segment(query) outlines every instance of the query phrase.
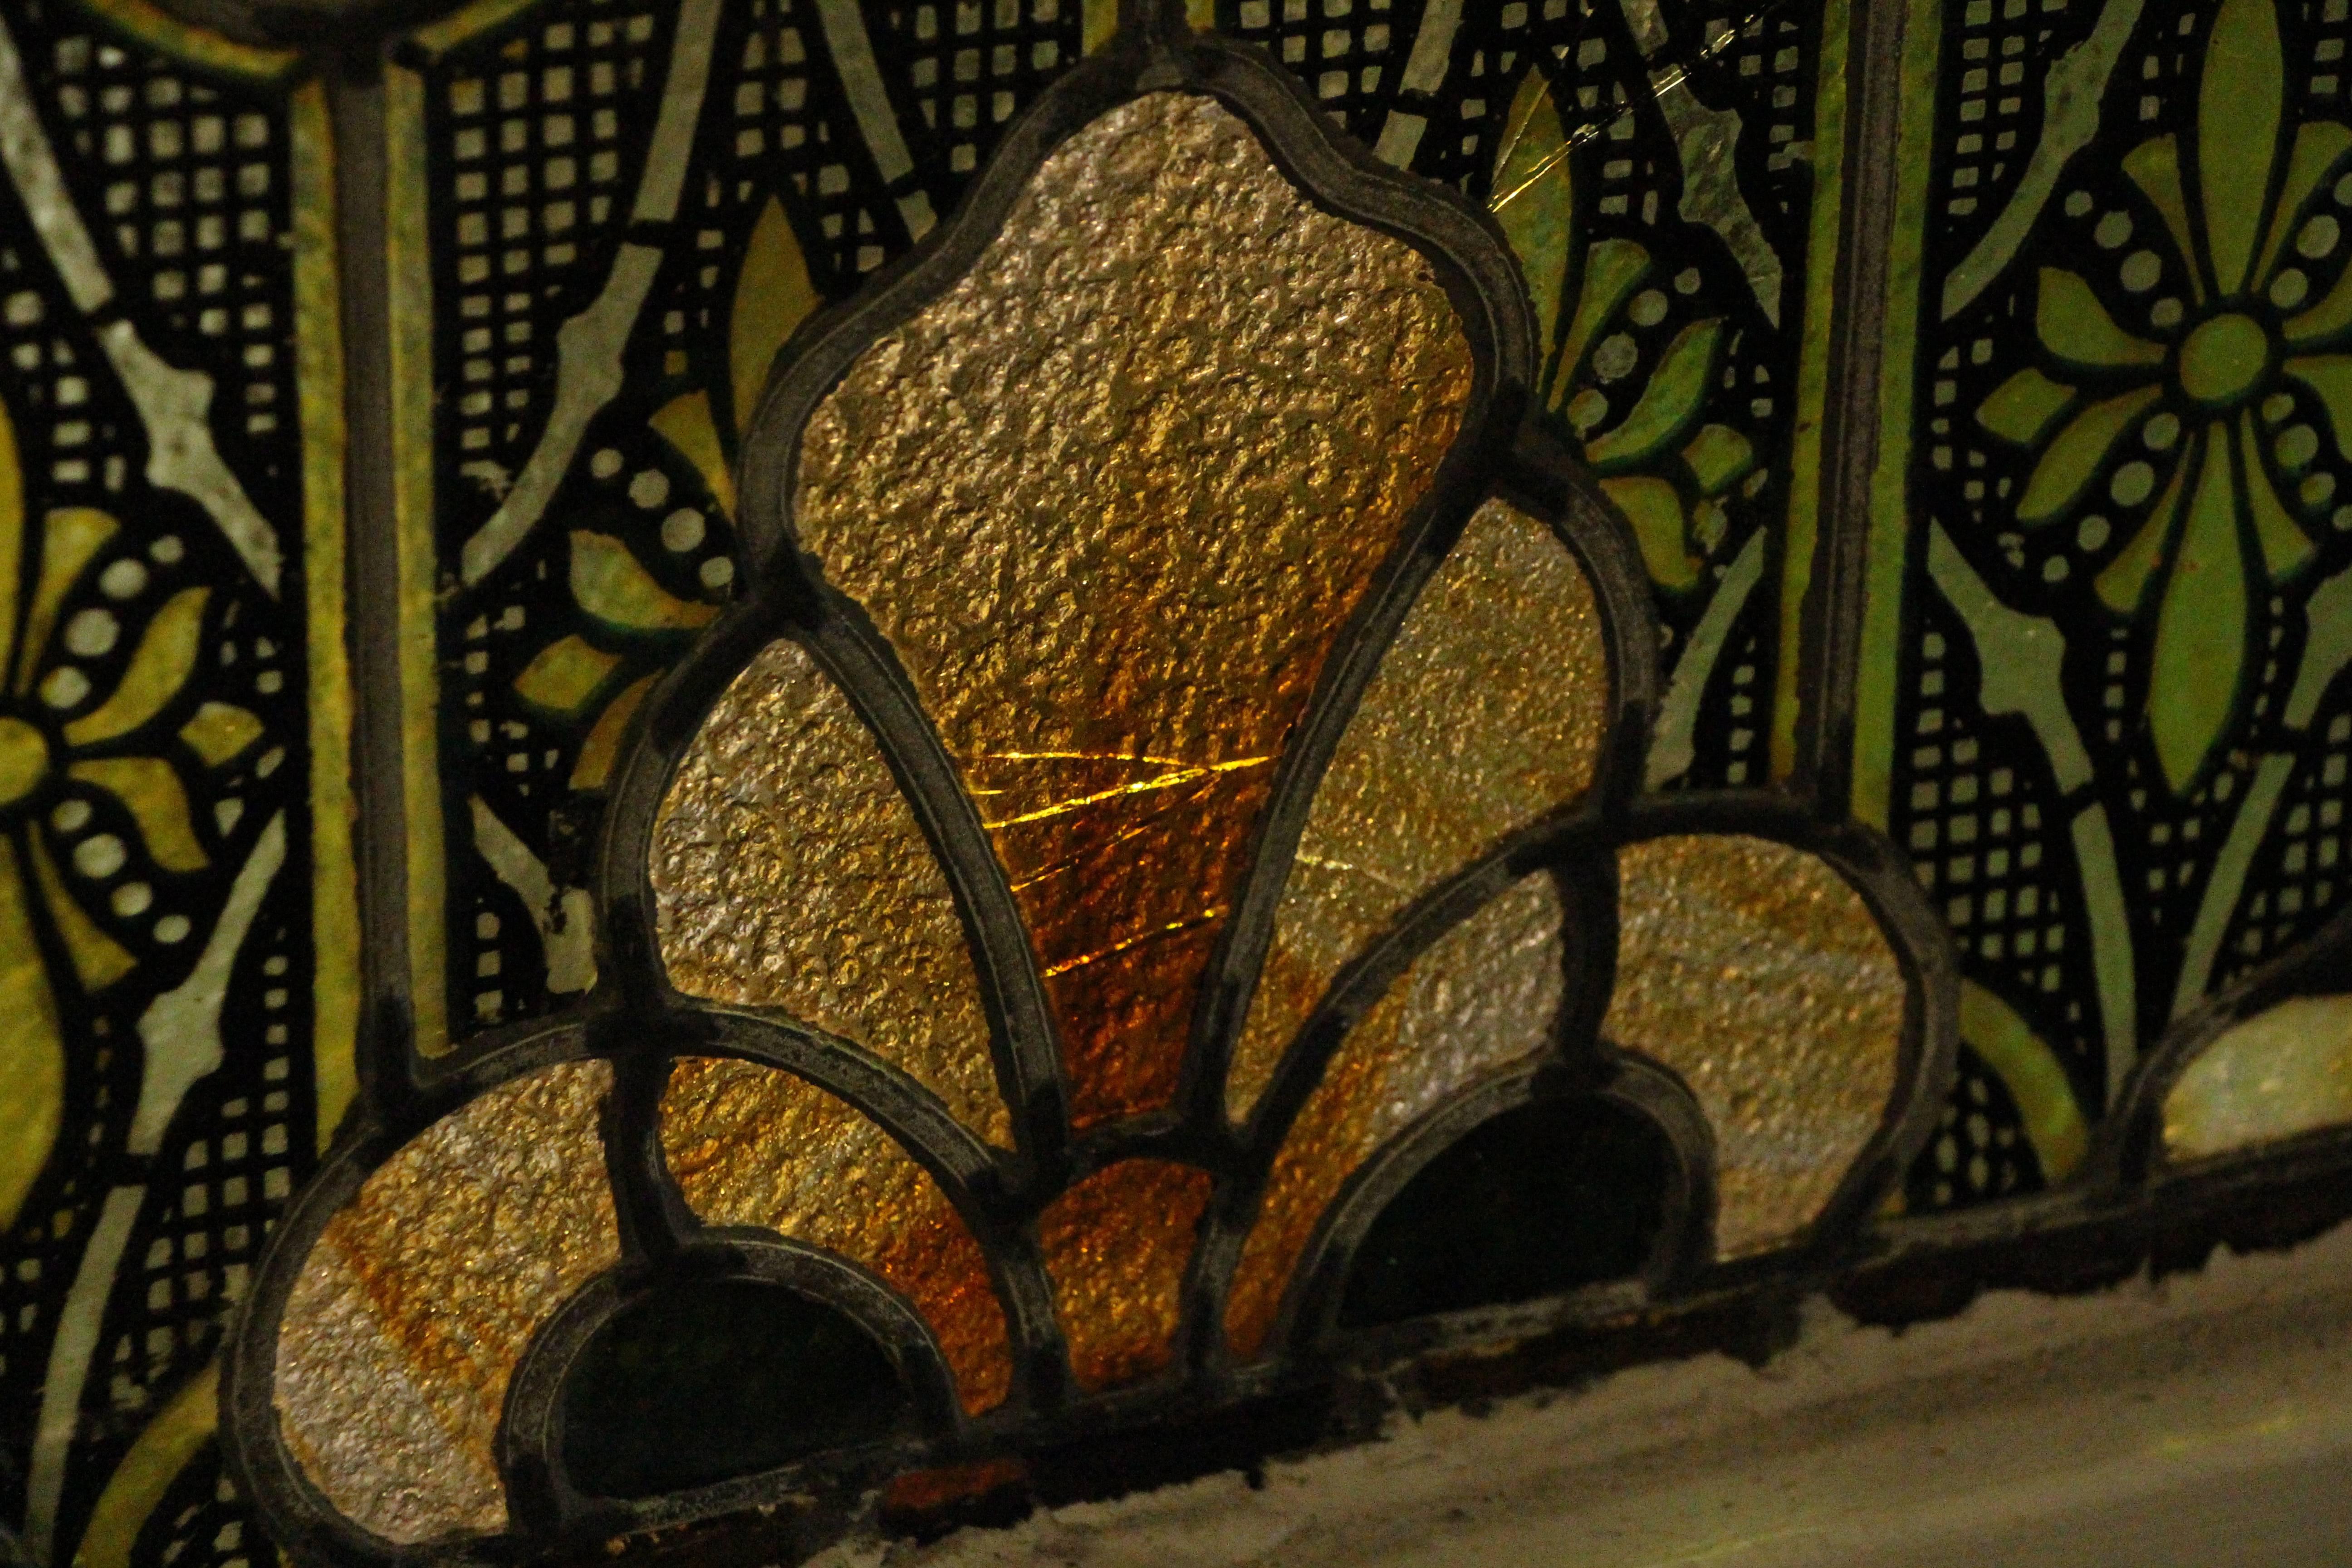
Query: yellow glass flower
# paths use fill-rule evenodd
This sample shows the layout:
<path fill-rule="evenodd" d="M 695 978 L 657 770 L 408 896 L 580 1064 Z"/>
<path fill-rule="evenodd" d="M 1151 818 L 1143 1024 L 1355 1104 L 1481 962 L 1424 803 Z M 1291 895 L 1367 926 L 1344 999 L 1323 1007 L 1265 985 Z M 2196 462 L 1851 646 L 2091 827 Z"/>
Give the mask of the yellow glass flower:
<path fill-rule="evenodd" d="M 142 731 L 179 696 L 198 663 L 209 590 L 192 586 L 173 594 L 152 615 L 111 692 L 99 695 L 73 655 L 103 656 L 121 635 L 110 611 L 85 612 L 59 622 L 72 590 L 121 529 L 112 516 L 87 508 L 51 510 L 37 528 L 37 559 L 31 561 L 13 428 L 0 410 L 0 1121 L 12 1133 L 0 1142 L 0 1226 L 11 1221 L 46 1163 L 58 1130 L 66 1069 L 58 988 L 68 984 L 94 994 L 121 981 L 139 963 L 83 906 L 59 865 L 65 861 L 90 886 L 114 880 L 110 901 L 119 919 L 142 912 L 153 897 L 147 883 L 117 878 L 139 855 L 169 874 L 198 871 L 210 863 L 191 819 L 187 792 L 173 764 L 136 750 Z M 262 721 L 242 708 L 208 701 L 180 727 L 180 739 L 205 763 L 215 765 L 244 752 L 262 734 Z M 103 830 L 63 841 L 90 820 L 93 791 L 119 802 L 136 827 L 136 846 Z M 71 974 L 52 975 L 43 953 L 62 952 Z M 185 936 L 185 919 L 167 916 L 178 936 Z"/>
<path fill-rule="evenodd" d="M 2161 275 L 2185 279 L 2186 299 L 2161 299 L 2148 317 L 2161 342 L 2125 330 L 2084 276 L 2055 267 L 2039 272 L 2035 331 L 2053 364 L 2016 372 L 1979 405 L 1975 417 L 1991 434 L 2040 450 L 2015 511 L 2020 523 L 2037 528 L 2082 510 L 2100 493 L 2094 481 L 2114 465 L 2105 494 L 2126 509 L 2150 504 L 2134 536 L 2096 577 L 2096 593 L 2116 615 L 2157 617 L 2147 716 L 2169 787 L 2184 795 L 2205 775 L 2249 696 L 2249 626 L 2255 595 L 2300 572 L 2315 552 L 2296 510 L 2327 500 L 2326 483 L 2280 493 L 2316 455 L 2315 432 L 2302 425 L 2273 434 L 2295 406 L 2290 380 L 2318 396 L 2339 453 L 2352 458 L 2352 354 L 2315 353 L 2352 330 L 2352 267 L 2315 303 L 2302 260 L 2329 256 L 2341 237 L 2336 217 L 2305 212 L 2352 152 L 2352 129 L 2328 120 L 2287 125 L 2285 63 L 2273 0 L 2224 0 L 2204 52 L 2193 144 L 2195 203 L 2179 138 L 2169 134 L 2145 141 L 2121 160 L 2124 174 L 2160 216 L 2172 258 L 2138 251 L 2120 269 L 2126 290 L 2143 292 Z M 2147 452 L 2117 464 L 2135 437 Z"/>

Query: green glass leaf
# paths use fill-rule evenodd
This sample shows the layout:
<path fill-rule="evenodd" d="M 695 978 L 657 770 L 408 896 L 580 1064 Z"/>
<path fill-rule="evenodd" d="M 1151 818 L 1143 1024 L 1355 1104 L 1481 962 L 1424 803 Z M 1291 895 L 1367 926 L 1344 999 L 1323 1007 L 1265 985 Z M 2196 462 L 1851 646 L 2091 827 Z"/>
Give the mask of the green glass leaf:
<path fill-rule="evenodd" d="M 1631 240 L 1612 238 L 1598 241 L 1584 253 L 1582 279 L 1576 313 L 1561 352 L 1549 405 L 1557 412 L 1570 391 L 1573 376 L 1600 326 L 1618 309 L 1650 269 L 1650 256 L 1644 247 Z"/>
<path fill-rule="evenodd" d="M 2200 88 L 2197 142 L 2206 235 L 2220 293 L 2233 296 L 2246 288 L 2276 153 L 2284 105 L 2284 70 L 2273 0 L 2224 0 L 2209 36 Z"/>
<path fill-rule="evenodd" d="M 2338 453 L 2352 457 L 2352 355 L 2320 355 L 2293 357 L 2284 362 L 2284 371 L 2308 385 L 2320 398 L 2327 413 Z"/>
<path fill-rule="evenodd" d="M 2076 415 L 2044 452 L 2029 480 L 2026 494 L 2018 509 L 2019 521 L 2030 524 L 2046 522 L 2062 512 L 2088 487 L 2112 447 L 2161 394 L 2161 387 L 2151 385 L 2091 405 Z"/>
<path fill-rule="evenodd" d="M 2267 282 L 2281 248 L 2305 205 L 2331 168 L 2352 149 L 2352 129 L 2331 120 L 2304 123 L 2298 129 L 2281 193 L 2254 275 L 2256 282 Z"/>
<path fill-rule="evenodd" d="M 611 625 L 639 630 L 685 630 L 705 626 L 719 613 L 716 605 L 678 599 L 660 587 L 619 539 L 586 531 L 572 531 L 570 584 L 575 600 L 585 612 Z"/>
<path fill-rule="evenodd" d="M 2180 498 L 2185 461 L 2130 544 L 2109 563 L 2097 577 L 2095 585 L 2104 604 L 2119 615 L 2135 617 L 2144 605 L 2150 584 L 2169 550 Z"/>
<path fill-rule="evenodd" d="M 2140 340 L 2119 328 L 2084 279 L 2061 268 L 2044 268 L 2041 270 L 2036 321 L 2037 331 L 2044 345 L 2061 359 L 2093 368 L 2117 369 L 2160 365 L 2166 351 L 2158 344 Z"/>
<path fill-rule="evenodd" d="M 2156 635 L 2147 712 L 2159 761 L 2174 795 L 2184 796 L 2196 785 L 2229 731 L 2243 692 L 2249 608 L 2245 553 L 2241 541 L 2226 426 L 2211 426 L 2204 444 L 2205 461 L 2188 513 L 2179 555 L 2167 580 Z"/>
<path fill-rule="evenodd" d="M 2073 399 L 2075 388 L 2053 381 L 2031 366 L 2015 374 L 1987 397 L 1977 412 L 1978 422 L 1989 432 L 2020 445 L 2032 445 Z"/>
<path fill-rule="evenodd" d="M 1644 461 L 1677 437 L 1697 414 L 1704 400 L 1723 325 L 1719 318 L 1685 325 L 1662 356 L 1635 406 L 1620 426 L 1587 444 L 1587 458 L 1597 468 L 1619 469 Z"/>
<path fill-rule="evenodd" d="M 2052 1047 L 2000 996 L 1973 982 L 1962 983 L 1959 1022 L 1963 1039 L 2001 1079 L 2016 1104 L 2046 1182 L 2054 1186 L 2078 1169 L 2088 1152 L 2089 1131 L 2063 1064 Z"/>
<path fill-rule="evenodd" d="M 1680 592 L 1694 586 L 1698 579 L 1698 563 L 1685 549 L 1683 505 L 1672 484 L 1649 475 L 1604 479 L 1600 487 L 1628 518 L 1650 575 L 1662 588 Z"/>
<path fill-rule="evenodd" d="M 1538 355 L 1549 353 L 1557 334 L 1570 265 L 1573 221 L 1571 171 L 1565 132 L 1543 71 L 1531 68 L 1512 103 L 1507 130 L 1496 161 L 1490 208 L 1517 256 L 1536 310 Z"/>
<path fill-rule="evenodd" d="M 2288 342 L 2297 346 L 2314 345 L 2340 335 L 2352 322 L 2352 266 L 2347 266 L 2326 296 L 2313 307 L 2285 322 L 2283 332 Z"/>
<path fill-rule="evenodd" d="M 1702 426 L 1684 450 L 1684 458 L 1704 494 L 1711 496 L 1719 493 L 1753 468 L 1755 459 L 1753 447 L 1743 435 L 1723 425 L 1708 424 Z"/>
<path fill-rule="evenodd" d="M 2191 235 L 2176 137 L 2166 135 L 2140 144 L 2123 159 L 2123 169 L 2162 216 L 2172 236 L 2190 279 L 2193 296 L 2201 305 L 2206 293 Z"/>
<path fill-rule="evenodd" d="M 2249 408 L 2241 414 L 2239 454 L 2246 478 L 2246 487 L 2253 525 L 2273 582 L 2284 581 L 2309 562 L 2315 547 L 2282 504 L 2262 462 L 2252 411 Z"/>

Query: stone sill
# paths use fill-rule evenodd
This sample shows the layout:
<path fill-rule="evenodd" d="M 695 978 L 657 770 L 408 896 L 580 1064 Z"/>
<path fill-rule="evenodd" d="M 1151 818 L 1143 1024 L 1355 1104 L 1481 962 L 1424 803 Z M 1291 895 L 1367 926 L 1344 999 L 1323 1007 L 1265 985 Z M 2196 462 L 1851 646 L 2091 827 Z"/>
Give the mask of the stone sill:
<path fill-rule="evenodd" d="M 1733 1568 L 2030 1568 L 2042 1564 L 2308 1566 L 2352 1561 L 2352 1226 L 2287 1253 L 2215 1257 L 2207 1271 L 2061 1300 L 2021 1292 L 1990 1293 L 1957 1317 L 1897 1331 L 1859 1325 L 1818 1298 L 1803 1307 L 1799 1342 L 1759 1370 L 1720 1355 L 1619 1372 L 1577 1393 L 1525 1394 L 1472 1414 L 1394 1415 L 1369 1445 L 1265 1466 L 1256 1484 L 1234 1472 L 1110 1501 L 1045 1510 L 1005 1530 L 966 1529 L 934 1543 L 846 1541 L 814 1560 L 826 1568 L 950 1568 L 1045 1563 L 1164 1568 L 1394 1568 L 1574 1563 L 1580 1568 L 1654 1568 L 1697 1563 Z"/>

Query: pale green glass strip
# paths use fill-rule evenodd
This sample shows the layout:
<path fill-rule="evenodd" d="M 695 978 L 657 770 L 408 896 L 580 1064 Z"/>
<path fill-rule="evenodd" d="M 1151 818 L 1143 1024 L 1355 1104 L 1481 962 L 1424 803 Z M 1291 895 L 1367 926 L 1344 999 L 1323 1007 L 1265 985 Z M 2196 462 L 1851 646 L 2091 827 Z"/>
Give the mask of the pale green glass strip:
<path fill-rule="evenodd" d="M 1771 777 L 1784 778 L 1794 773 L 1804 605 L 1819 542 L 1822 495 L 1822 434 L 1825 416 L 1841 219 L 1849 70 L 1847 47 L 1852 15 L 1847 0 L 1826 0 L 1822 17 L 1814 139 L 1817 161 L 1797 386 L 1797 414 L 1790 451 L 1790 500 L 1783 550 L 1780 639 L 1769 725 Z M 1915 0 L 1921 11 L 1932 11 L 1933 0 Z"/>
<path fill-rule="evenodd" d="M 1897 186 L 1881 339 L 1879 445 L 1873 480 L 1863 630 L 1856 685 L 1851 812 L 1865 823 L 1884 827 L 1887 819 L 1895 743 L 1905 569 L 1909 524 L 1907 489 L 1924 246 L 1928 205 L 1940 36 L 1940 0 L 1911 0 L 1904 43 L 1903 111 L 1897 146 Z M 1795 648 L 1785 632 L 1782 660 L 1784 680 Z"/>
<path fill-rule="evenodd" d="M 2094 802 L 2076 816 L 2071 826 L 2080 884 L 2092 940 L 2094 969 L 2099 993 L 2106 1058 L 2107 1104 L 2116 1104 L 2138 1052 L 2134 957 L 2130 930 L 2118 873 L 2112 832 L 2103 804 Z"/>
<path fill-rule="evenodd" d="M 2056 1186 L 2079 1168 L 2088 1151 L 2088 1128 L 2067 1076 L 2053 1052 L 2023 1018 L 1995 993 L 1972 982 L 1963 982 L 1960 1001 L 1960 1027 L 1963 1039 L 2000 1079 L 2016 1104 L 2047 1185 Z"/>

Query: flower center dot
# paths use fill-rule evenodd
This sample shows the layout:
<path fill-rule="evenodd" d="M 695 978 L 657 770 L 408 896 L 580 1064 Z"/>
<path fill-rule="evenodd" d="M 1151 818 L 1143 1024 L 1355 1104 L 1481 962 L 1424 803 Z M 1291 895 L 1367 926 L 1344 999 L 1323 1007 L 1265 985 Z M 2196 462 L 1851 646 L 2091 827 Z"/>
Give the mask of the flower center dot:
<path fill-rule="evenodd" d="M 41 731 L 17 718 L 0 716 L 0 807 L 14 805 L 33 790 L 47 771 L 48 748 Z"/>
<path fill-rule="evenodd" d="M 2269 340 L 2259 324 L 2245 315 L 2233 313 L 2215 317 L 2196 327 L 2180 351 L 2179 374 L 2182 386 L 2192 398 L 2212 405 L 2236 402 L 2255 387 L 2268 362 Z"/>

